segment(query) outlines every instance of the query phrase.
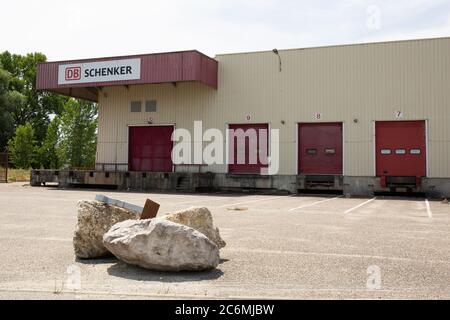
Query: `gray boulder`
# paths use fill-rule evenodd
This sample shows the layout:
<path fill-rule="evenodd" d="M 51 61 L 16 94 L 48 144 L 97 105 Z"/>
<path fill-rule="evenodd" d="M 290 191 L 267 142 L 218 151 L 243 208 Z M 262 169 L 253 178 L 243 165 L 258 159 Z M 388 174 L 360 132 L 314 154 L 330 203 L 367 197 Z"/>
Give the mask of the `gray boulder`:
<path fill-rule="evenodd" d="M 121 260 L 130 264 L 153 270 L 164 271 L 201 270 L 215 268 L 219 263 L 219 248 L 203 234 L 187 226 L 172 222 L 160 219 L 148 219 L 146 220 L 131 220 L 122 222 L 115 225 L 104 235 L 103 240 L 104 244 L 108 250 Z"/>
<path fill-rule="evenodd" d="M 160 218 L 166 220 L 185 225 L 194 229 L 202 233 L 208 237 L 212 242 L 216 244 L 219 249 L 225 247 L 226 243 L 220 236 L 219 229 L 214 227 L 213 222 L 213 218 L 210 211 L 204 207 L 193 207 L 186 210 L 183 210 L 169 214 Z"/>
<path fill-rule="evenodd" d="M 96 258 L 111 255 L 103 244 L 103 235 L 114 225 L 119 222 L 131 219 L 139 219 L 139 214 L 133 211 L 109 205 L 105 203 L 97 201 L 78 201 L 78 218 L 77 225 L 73 240 L 73 243 L 75 254 L 78 258 Z"/>

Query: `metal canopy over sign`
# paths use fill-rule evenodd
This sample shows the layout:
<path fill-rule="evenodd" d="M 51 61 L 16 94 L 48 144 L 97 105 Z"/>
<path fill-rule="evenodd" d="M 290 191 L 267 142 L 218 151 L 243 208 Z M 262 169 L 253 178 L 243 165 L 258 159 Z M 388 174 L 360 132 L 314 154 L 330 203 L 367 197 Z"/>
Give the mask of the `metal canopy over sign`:
<path fill-rule="evenodd" d="M 182 82 L 198 82 L 213 88 L 218 89 L 218 62 L 211 58 L 195 50 L 187 51 L 138 55 L 104 58 L 40 63 L 37 70 L 36 89 L 43 90 L 96 102 L 99 100 L 99 92 L 104 88 L 110 86 L 125 86 L 149 84 L 172 84 Z"/>
<path fill-rule="evenodd" d="M 117 60 L 72 64 L 59 65 L 58 70 L 58 84 L 73 84 L 84 83 L 105 82 L 131 80 L 139 80 L 141 77 L 141 59 L 131 59 Z"/>

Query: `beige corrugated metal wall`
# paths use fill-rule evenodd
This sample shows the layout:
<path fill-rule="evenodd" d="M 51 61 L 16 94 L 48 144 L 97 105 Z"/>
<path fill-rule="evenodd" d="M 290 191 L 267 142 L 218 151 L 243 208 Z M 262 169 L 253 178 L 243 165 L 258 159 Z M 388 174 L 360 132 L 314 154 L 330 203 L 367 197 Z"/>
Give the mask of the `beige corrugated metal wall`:
<path fill-rule="evenodd" d="M 438 39 L 286 50 L 279 50 L 282 61 L 282 72 L 279 72 L 278 57 L 272 52 L 264 52 L 220 55 L 215 58 L 219 61 L 219 90 L 215 90 L 197 83 L 180 83 L 176 86 L 169 84 L 105 88 L 99 102 L 99 128 L 97 163 L 126 163 L 128 154 L 127 135 L 129 125 L 146 125 L 149 118 L 153 118 L 154 124 L 176 124 L 177 128 L 193 129 L 194 120 L 202 120 L 204 128 L 218 128 L 224 132 L 228 123 L 247 123 L 246 116 L 251 115 L 251 123 L 270 123 L 271 129 L 280 129 L 280 174 L 292 175 L 297 173 L 296 122 L 344 122 L 345 137 L 344 174 L 351 176 L 374 176 L 374 153 L 373 120 L 395 120 L 395 111 L 404 112 L 404 120 L 428 120 L 428 177 L 450 177 L 450 38 Z M 157 99 L 157 112 L 153 113 L 130 113 L 130 101 Z M 214 172 L 227 172 L 226 165 L 216 165 L 207 169 Z M 314 118 L 315 113 L 321 113 L 322 117 L 319 121 Z"/>

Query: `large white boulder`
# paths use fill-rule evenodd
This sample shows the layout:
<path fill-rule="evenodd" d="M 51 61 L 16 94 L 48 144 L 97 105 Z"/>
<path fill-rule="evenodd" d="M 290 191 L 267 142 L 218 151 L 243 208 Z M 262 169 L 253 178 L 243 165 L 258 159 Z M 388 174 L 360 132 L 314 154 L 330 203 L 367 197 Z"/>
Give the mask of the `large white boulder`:
<path fill-rule="evenodd" d="M 190 227 L 202 233 L 208 237 L 212 242 L 216 244 L 219 249 L 225 247 L 226 243 L 220 236 L 219 229 L 214 227 L 213 222 L 213 218 L 210 211 L 204 207 L 193 207 L 186 210 L 183 210 L 169 214 L 160 218 L 166 220 L 185 225 Z"/>
<path fill-rule="evenodd" d="M 95 258 L 110 255 L 103 243 L 103 235 L 114 225 L 119 222 L 131 219 L 139 219 L 139 214 L 131 210 L 109 205 L 105 203 L 97 201 L 78 201 L 78 218 L 77 225 L 73 240 L 75 255 L 80 258 Z"/>
<path fill-rule="evenodd" d="M 113 226 L 103 237 L 104 244 L 108 250 L 121 260 L 130 264 L 153 270 L 164 271 L 201 270 L 216 268 L 220 260 L 218 247 L 203 234 L 187 226 L 161 219 L 148 219 L 146 220 L 130 220 L 119 223 Z"/>

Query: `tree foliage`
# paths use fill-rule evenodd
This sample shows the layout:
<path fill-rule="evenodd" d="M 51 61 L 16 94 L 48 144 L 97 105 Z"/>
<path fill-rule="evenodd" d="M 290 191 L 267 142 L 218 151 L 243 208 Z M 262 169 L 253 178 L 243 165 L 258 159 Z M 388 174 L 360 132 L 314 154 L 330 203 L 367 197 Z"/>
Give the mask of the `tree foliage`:
<path fill-rule="evenodd" d="M 25 102 L 25 97 L 17 91 L 9 89 L 11 80 L 12 80 L 11 75 L 7 71 L 3 70 L 0 65 L 0 152 L 5 151 L 6 146 L 9 140 L 14 133 L 15 124 L 13 114 L 14 111 L 21 108 Z"/>
<path fill-rule="evenodd" d="M 14 137 L 9 141 L 8 145 L 8 149 L 10 153 L 10 157 L 11 161 L 16 167 L 20 168 L 29 169 L 35 165 L 36 155 L 36 150 L 35 131 L 31 125 L 32 124 L 25 124 L 17 127 Z"/>
<path fill-rule="evenodd" d="M 64 165 L 72 168 L 91 167 L 95 162 L 96 142 L 97 120 L 97 108 L 95 104 L 87 102 L 79 101 L 74 99 L 70 99 L 65 105 L 61 117 L 61 138 L 59 150 L 59 155 L 61 160 Z"/>
<path fill-rule="evenodd" d="M 81 101 L 56 94 L 36 90 L 36 79 L 38 64 L 46 61 L 46 56 L 41 53 L 30 53 L 26 55 L 12 54 L 7 51 L 0 53 L 0 153 L 8 147 L 13 165 L 20 168 L 28 168 L 33 167 L 58 169 L 62 166 L 69 167 L 85 167 L 92 166 L 95 161 L 97 117 L 96 104 Z"/>
<path fill-rule="evenodd" d="M 7 88 L 9 92 L 17 92 L 21 94 L 21 100 L 12 100 L 8 112 L 8 117 L 13 119 L 14 127 L 28 123 L 30 123 L 35 130 L 35 134 L 37 142 L 40 146 L 45 137 L 50 120 L 51 114 L 61 114 L 64 103 L 67 101 L 67 98 L 59 95 L 46 92 L 41 92 L 36 90 L 36 86 L 37 64 L 46 61 L 46 56 L 41 53 L 30 53 L 26 55 L 22 55 L 12 54 L 7 51 L 0 53 L 0 65 L 9 75 L 9 79 Z M 11 132 L 6 132 L 6 135 L 11 136 Z M 15 98 L 19 98 L 16 94 Z"/>
<path fill-rule="evenodd" d="M 59 169 L 62 165 L 60 157 L 58 154 L 58 151 L 60 139 L 60 124 L 61 122 L 59 116 L 55 116 L 48 126 L 45 138 L 41 146 L 38 150 L 39 163 L 42 168 L 51 169 Z"/>

